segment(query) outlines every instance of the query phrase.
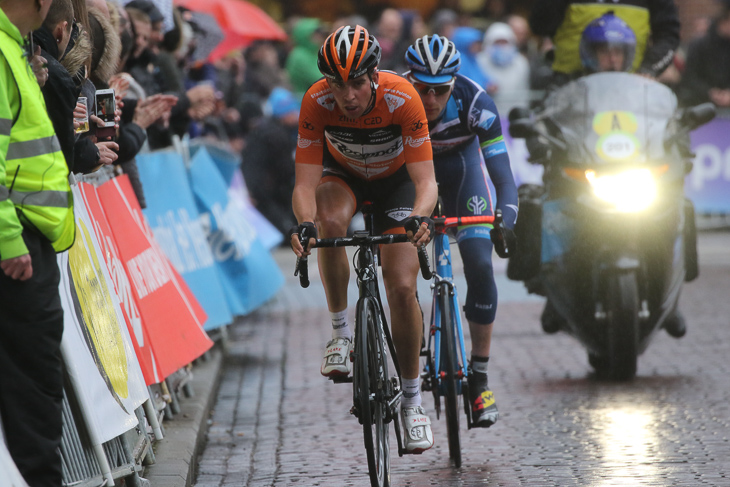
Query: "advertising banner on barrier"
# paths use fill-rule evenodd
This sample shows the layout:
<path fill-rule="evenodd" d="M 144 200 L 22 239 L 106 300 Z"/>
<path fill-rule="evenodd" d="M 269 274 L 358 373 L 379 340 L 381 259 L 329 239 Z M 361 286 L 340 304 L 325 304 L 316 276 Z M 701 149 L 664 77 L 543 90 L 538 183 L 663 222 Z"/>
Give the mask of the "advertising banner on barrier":
<path fill-rule="evenodd" d="M 222 148 L 207 144 L 191 145 L 191 152 L 194 157 L 198 150 L 205 148 L 218 169 L 226 184 L 231 202 L 237 206 L 238 210 L 246 214 L 246 220 L 255 230 L 259 239 L 266 249 L 270 250 L 283 242 L 284 238 L 281 232 L 252 205 L 240 168 L 241 161 L 239 157 Z"/>
<path fill-rule="evenodd" d="M 216 263 L 207 240 L 190 187 L 186 170 L 180 155 L 173 151 L 162 151 L 143 155 L 138 157 L 139 174 L 143 185 L 155 191 L 146 191 L 147 206 L 144 213 L 161 248 L 175 268 L 182 276 L 207 313 L 209 319 L 205 324 L 205 329 L 210 330 L 233 322 L 232 313 L 225 298 L 225 291 L 218 274 Z"/>
<path fill-rule="evenodd" d="M 221 273 L 227 298 L 232 311 L 237 314 L 247 314 L 268 301 L 284 283 L 284 278 L 274 259 L 259 239 L 256 231 L 248 220 L 248 214 L 228 197 L 228 186 L 205 148 L 201 148 L 195 153 L 190 166 L 190 182 L 213 254 Z"/>
<path fill-rule="evenodd" d="M 232 177 L 228 192 L 230 200 L 235 204 L 239 211 L 247 215 L 247 219 L 256 231 L 264 247 L 270 250 L 279 245 L 284 241 L 284 237 L 281 232 L 260 213 L 253 205 L 250 200 L 248 192 L 241 171 L 237 171 Z"/>
<path fill-rule="evenodd" d="M 129 278 L 135 300 L 142 317 L 158 367 L 160 375 L 165 378 L 180 368 L 188 364 L 208 350 L 213 344 L 203 329 L 206 314 L 186 284 L 170 263 L 158 245 L 143 215 L 127 177 L 122 175 L 96 188 L 105 214 L 109 216 L 108 222 L 113 234 L 120 258 Z"/>
<path fill-rule="evenodd" d="M 61 348 L 65 365 L 88 427 L 92 443 L 99 444 L 108 441 L 134 427 L 138 422 L 135 411 L 149 396 L 139 364 L 133 348 L 117 295 L 103 259 L 101 248 L 93 230 L 93 224 L 83 205 L 77 204 L 74 211 L 76 223 L 76 240 L 70 250 L 57 255 L 61 274 L 60 293 L 64 314 L 64 331 Z"/>
<path fill-rule="evenodd" d="M 95 235 L 100 245 L 105 263 L 120 302 L 121 308 L 129 334 L 147 385 L 158 383 L 165 379 L 159 373 L 156 361 L 145 326 L 143 326 L 143 319 L 133 295 L 131 284 L 120 258 L 112 232 L 94 186 L 85 183 L 81 183 L 73 187 L 74 193 L 74 200 L 77 206 L 82 201 L 91 219 Z"/>

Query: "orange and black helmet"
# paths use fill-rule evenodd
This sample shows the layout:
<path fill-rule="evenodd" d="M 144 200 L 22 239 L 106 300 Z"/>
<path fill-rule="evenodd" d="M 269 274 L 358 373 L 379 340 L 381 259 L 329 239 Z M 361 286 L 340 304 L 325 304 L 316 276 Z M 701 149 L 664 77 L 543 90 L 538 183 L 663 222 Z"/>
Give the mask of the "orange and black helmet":
<path fill-rule="evenodd" d="M 348 25 L 341 27 L 327 37 L 318 54 L 318 67 L 321 73 L 327 78 L 344 81 L 351 80 L 371 71 L 378 65 L 381 55 L 381 48 L 376 38 L 363 27 L 359 25 L 353 27 Z"/>

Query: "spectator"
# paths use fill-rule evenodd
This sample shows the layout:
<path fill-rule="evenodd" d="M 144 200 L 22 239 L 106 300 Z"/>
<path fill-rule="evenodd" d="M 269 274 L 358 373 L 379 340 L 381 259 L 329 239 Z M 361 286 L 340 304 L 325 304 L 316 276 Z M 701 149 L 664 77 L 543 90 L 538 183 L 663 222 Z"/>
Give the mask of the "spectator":
<path fill-rule="evenodd" d="M 381 56 L 380 69 L 389 70 L 402 63 L 404 52 L 399 52 L 399 43 L 403 35 L 404 23 L 403 16 L 399 10 L 392 8 L 387 8 L 382 11 L 377 23 L 377 38 L 380 44 L 382 54 Z"/>
<path fill-rule="evenodd" d="M 680 102 L 686 106 L 690 106 L 709 101 L 713 102 L 718 108 L 730 108 L 730 0 L 725 0 L 719 13 L 712 22 L 706 34 L 690 42 L 687 49 L 685 68 L 677 91 Z"/>
<path fill-rule="evenodd" d="M 457 13 L 450 9 L 441 9 L 436 11 L 431 20 L 431 27 L 434 34 L 445 37 L 452 40 L 454 30 L 459 26 L 459 18 Z"/>
<path fill-rule="evenodd" d="M 150 20 L 150 29 L 149 36 L 151 48 L 155 54 L 159 46 L 163 41 L 164 35 L 163 28 L 164 20 L 164 16 L 153 2 L 146 0 L 133 0 L 127 3 L 125 7 L 140 10 L 149 16 Z"/>
<path fill-rule="evenodd" d="M 60 61 L 72 77 L 82 97 L 87 97 L 89 122 L 95 109 L 94 99 L 95 88 L 92 82 L 88 80 L 88 67 L 91 63 L 92 53 L 92 48 L 89 34 L 81 24 L 75 21 L 65 56 Z M 111 164 L 117 157 L 114 151 L 117 143 L 111 142 L 97 142 L 95 138 L 95 123 L 89 123 L 89 132 L 80 134 L 75 140 L 73 152 L 73 173 L 91 173 L 103 164 Z M 84 6 L 84 16 L 88 19 L 88 13 Z M 78 14 L 75 9 L 74 15 Z"/>
<path fill-rule="evenodd" d="M 136 0 L 132 4 L 147 13 L 150 18 L 151 33 L 147 41 L 147 46 L 143 48 L 144 40 L 139 38 L 136 50 L 127 63 L 126 69 L 141 86 L 146 94 L 168 93 L 177 97 L 177 102 L 172 109 L 169 118 L 169 123 L 156 123 L 150 126 L 147 131 L 149 145 L 151 149 L 158 149 L 172 145 L 172 135 L 183 136 L 188 130 L 192 121 L 199 121 L 204 119 L 216 110 L 216 100 L 214 87 L 210 84 L 203 84 L 180 90 L 179 85 L 175 86 L 175 78 L 163 75 L 158 61 L 159 45 L 159 37 L 153 33 L 156 24 L 162 25 L 163 16 L 155 6 L 147 0 Z M 132 19 L 132 11 L 128 10 Z M 173 91 L 172 86 L 179 89 Z"/>
<path fill-rule="evenodd" d="M 242 169 L 245 181 L 255 206 L 283 234 L 287 235 L 290 228 L 297 223 L 292 210 L 292 194 L 294 186 L 294 154 L 296 150 L 299 112 L 299 103 L 293 94 L 284 88 L 278 87 L 273 89 L 267 101 L 271 116 L 266 118 L 249 133 L 248 139 L 242 154 Z"/>
<path fill-rule="evenodd" d="M 286 60 L 285 68 L 296 96 L 301 97 L 313 83 L 322 77 L 317 67 L 317 55 L 325 37 L 322 24 L 317 18 L 302 18 L 297 21 L 292 32 L 292 39 L 294 43 L 294 47 L 290 52 Z"/>
<path fill-rule="evenodd" d="M 245 81 L 245 91 L 255 93 L 262 97 L 265 100 L 275 86 L 281 86 L 287 83 L 288 79 L 285 70 L 283 70 L 279 60 L 279 55 L 275 46 L 271 41 L 258 41 L 249 46 L 244 54 L 247 66 Z"/>
<path fill-rule="evenodd" d="M 79 90 L 69 73 L 59 61 L 65 50 L 70 40 L 74 16 L 73 7 L 70 0 L 54 0 L 41 28 L 33 32 L 33 38 L 35 42 L 41 49 L 41 54 L 46 60 L 48 67 L 48 78 L 42 89 L 49 117 L 52 122 L 69 169 L 73 171 L 75 134 L 73 125 L 69 123 L 73 118 L 73 113 L 76 107 Z"/>
<path fill-rule="evenodd" d="M 470 27 L 459 27 L 454 30 L 453 36 L 451 40 L 461 54 L 461 63 L 460 74 L 472 80 L 491 95 L 496 88 L 489 75 L 479 64 L 477 60 L 477 54 L 482 51 L 483 34 L 478 29 Z"/>
<path fill-rule="evenodd" d="M 611 2 L 568 0 L 537 0 L 533 6 L 529 20 L 530 27 L 536 35 L 552 37 L 555 50 L 552 66 L 558 84 L 580 73 L 582 69 L 578 49 L 582 32 L 589 23 L 610 11 L 627 23 L 637 37 L 637 48 L 632 71 L 655 78 L 664 71 L 672 61 L 673 55 L 679 44 L 680 25 L 677 9 L 674 0 L 615 0 Z"/>
<path fill-rule="evenodd" d="M 519 51 L 529 59 L 532 56 L 536 54 L 537 48 L 533 38 L 526 18 L 520 15 L 513 14 L 508 16 L 506 23 L 513 31 L 515 38 L 515 43 Z"/>
<path fill-rule="evenodd" d="M 74 242 L 73 206 L 68 178 L 69 170 L 48 116 L 39 85 L 28 69 L 24 37 L 42 26 L 51 5 L 51 0 L 0 0 L 0 148 L 0 314 L 0 409 L 2 413 L 2 425 L 10 454 L 26 482 L 32 487 L 57 487 L 62 485 L 62 462 L 59 452 L 62 436 L 63 373 L 60 346 L 63 333 L 63 312 L 59 292 L 60 273 L 55 253 L 68 249 Z"/>
<path fill-rule="evenodd" d="M 484 37 L 484 50 L 477 55 L 477 61 L 483 71 L 489 73 L 493 86 L 492 97 L 500 113 L 507 114 L 513 106 L 528 106 L 530 99 L 530 67 L 527 58 L 518 50 L 516 37 L 508 23 L 495 22 L 487 30 Z"/>

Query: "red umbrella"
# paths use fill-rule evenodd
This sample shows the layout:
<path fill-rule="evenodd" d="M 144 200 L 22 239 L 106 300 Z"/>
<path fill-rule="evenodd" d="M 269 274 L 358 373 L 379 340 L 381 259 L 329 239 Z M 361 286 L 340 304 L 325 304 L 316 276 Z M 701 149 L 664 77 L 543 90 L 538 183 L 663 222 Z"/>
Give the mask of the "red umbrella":
<path fill-rule="evenodd" d="M 175 0 L 175 4 L 192 10 L 210 14 L 218 21 L 224 33 L 224 39 L 209 56 L 208 61 L 213 62 L 223 57 L 232 50 L 244 47 L 256 40 L 286 40 L 287 36 L 283 29 L 266 13 L 257 6 L 243 0 Z"/>

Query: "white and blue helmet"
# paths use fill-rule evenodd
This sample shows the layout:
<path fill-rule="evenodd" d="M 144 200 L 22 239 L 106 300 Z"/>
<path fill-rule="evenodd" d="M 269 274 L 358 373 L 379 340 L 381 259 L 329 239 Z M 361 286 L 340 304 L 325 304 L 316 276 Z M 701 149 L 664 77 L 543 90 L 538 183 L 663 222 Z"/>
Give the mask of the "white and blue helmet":
<path fill-rule="evenodd" d="M 436 35 L 432 36 L 427 35 L 416 40 L 413 45 L 409 46 L 405 55 L 405 60 L 414 78 L 424 83 L 435 84 L 447 83 L 451 80 L 459 69 L 461 64 L 461 56 L 454 43 L 445 37 Z"/>

